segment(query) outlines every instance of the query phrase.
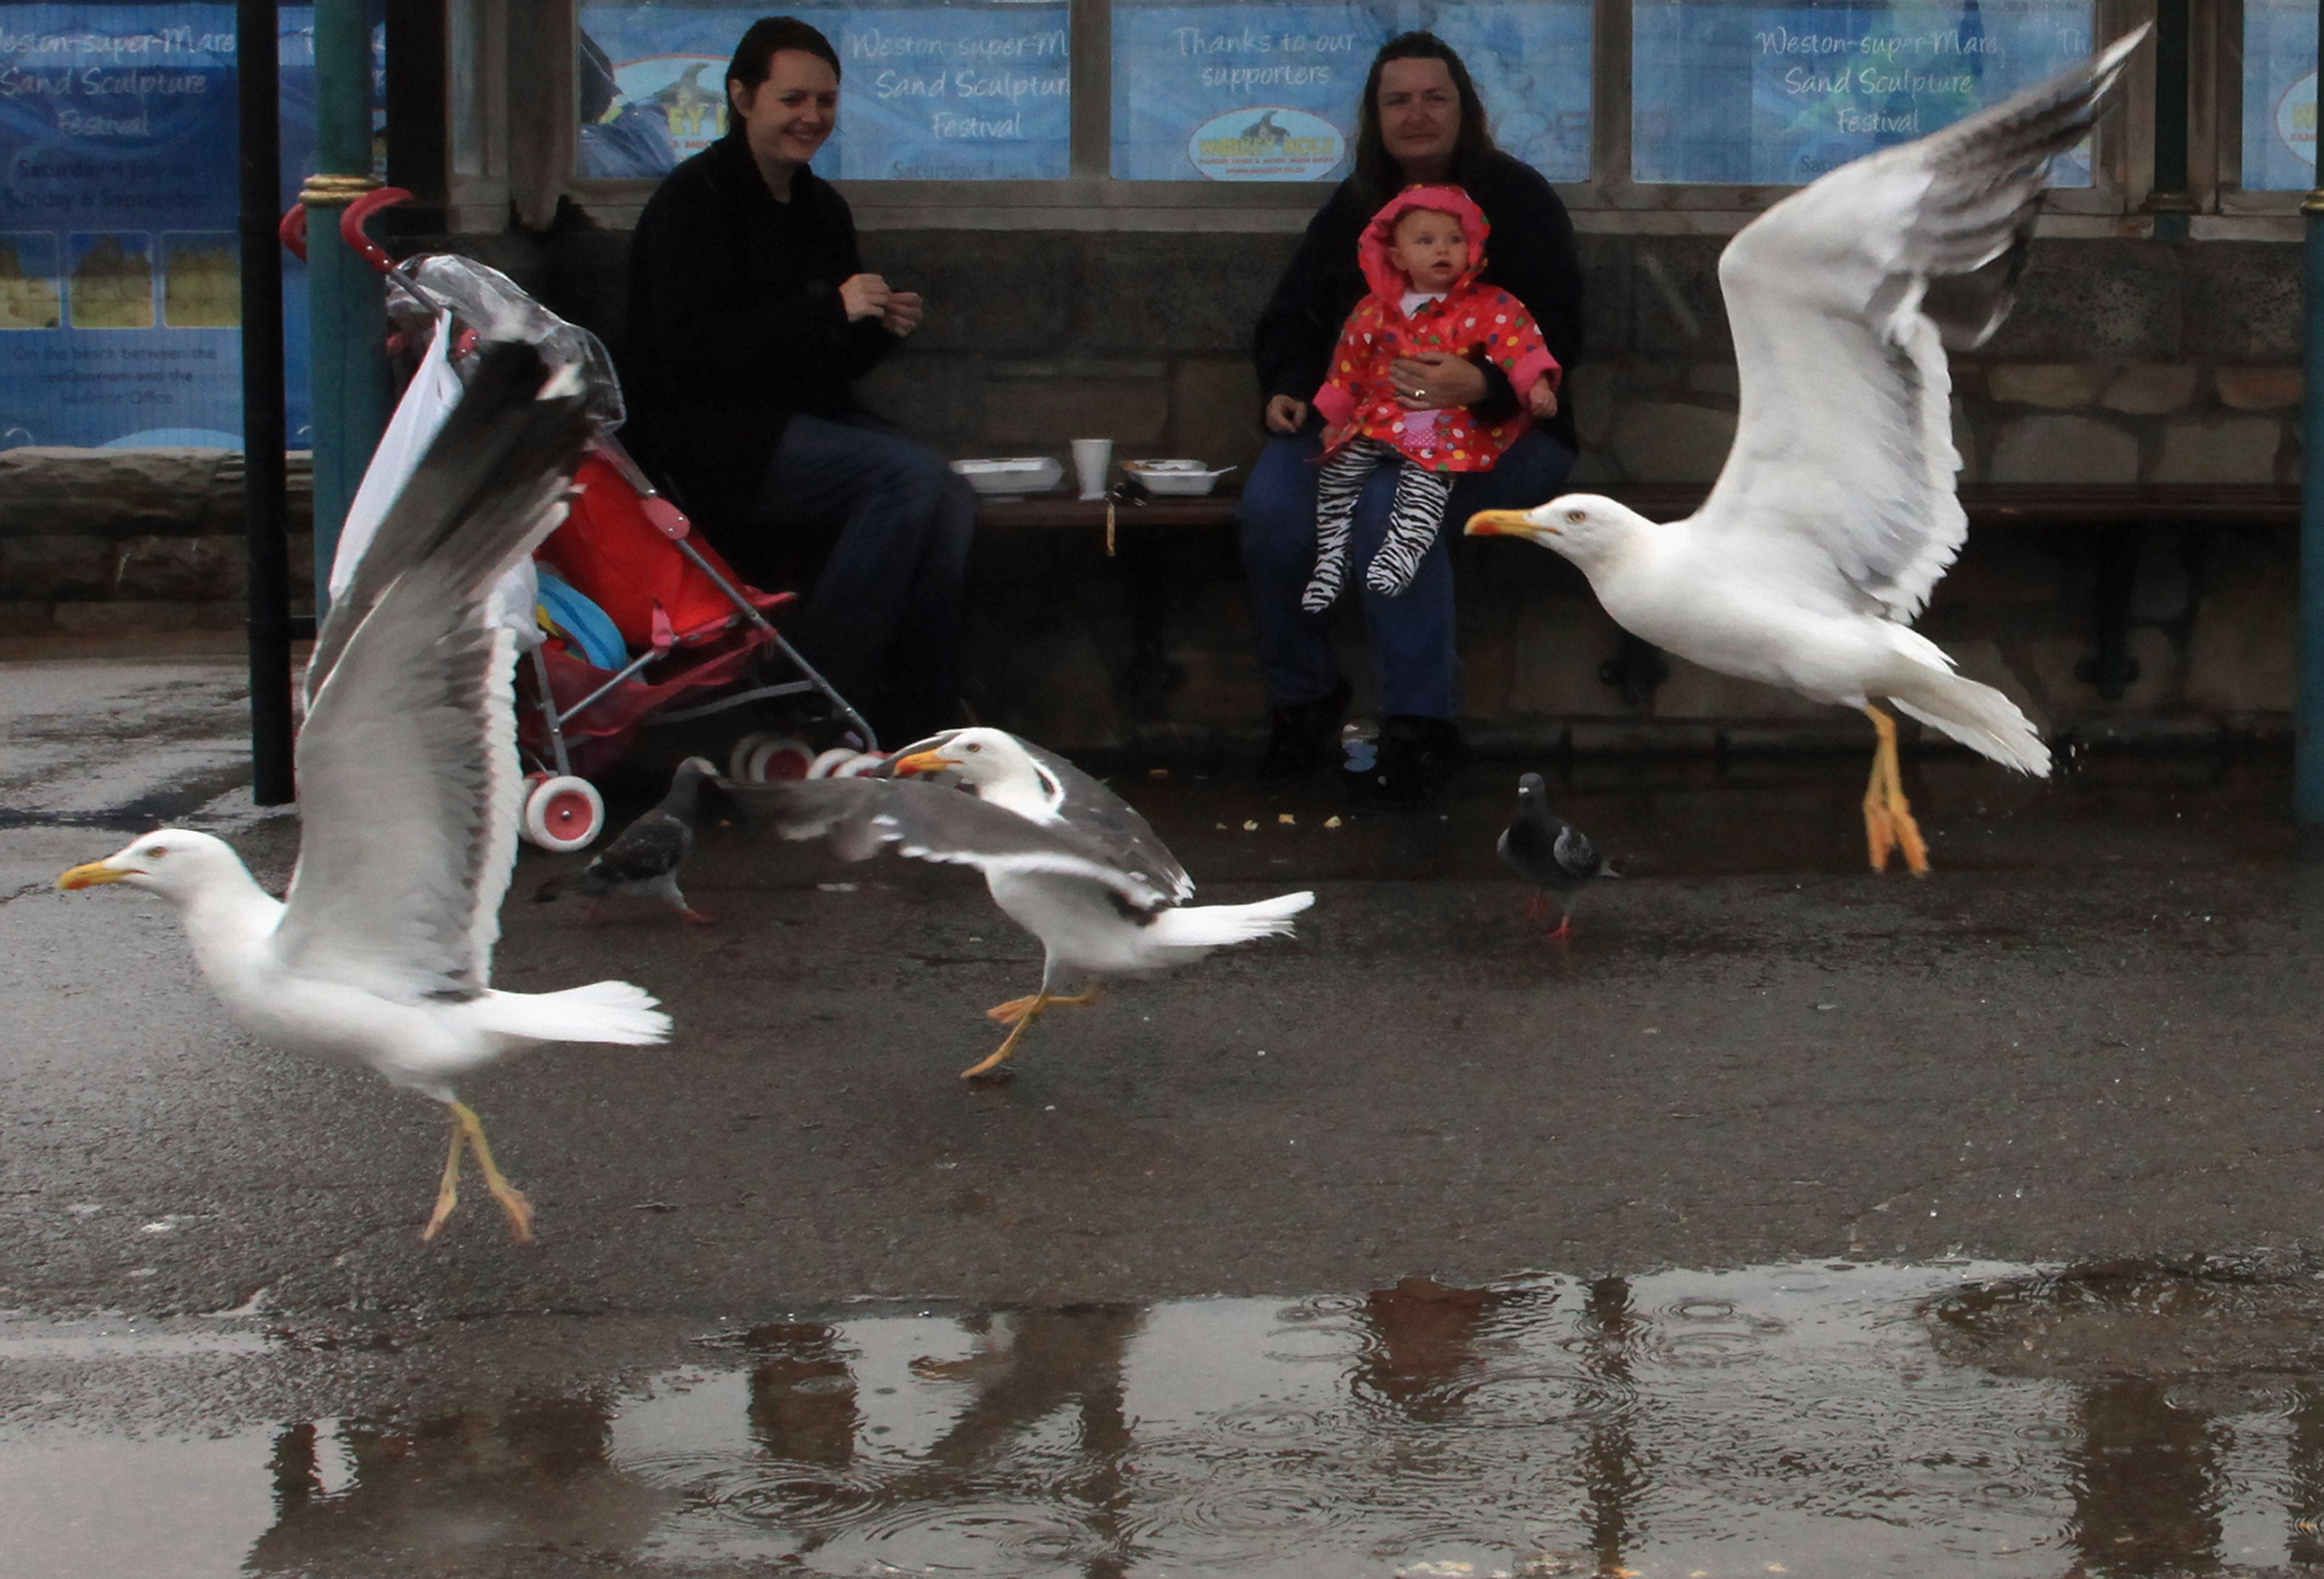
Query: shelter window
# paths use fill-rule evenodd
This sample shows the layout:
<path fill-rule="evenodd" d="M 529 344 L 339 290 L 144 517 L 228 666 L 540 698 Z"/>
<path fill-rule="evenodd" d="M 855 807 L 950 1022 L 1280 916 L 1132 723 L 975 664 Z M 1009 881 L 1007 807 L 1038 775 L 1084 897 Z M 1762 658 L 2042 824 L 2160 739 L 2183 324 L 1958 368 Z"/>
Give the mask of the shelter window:
<path fill-rule="evenodd" d="M 823 30 L 841 57 L 846 108 L 816 167 L 827 177 L 853 180 L 1051 180 L 1069 175 L 1071 131 L 1070 8 L 1065 0 L 909 0 L 886 5 L 798 5 L 783 9 Z M 770 7 L 757 0 L 746 6 L 667 4 L 580 5 L 575 172 L 584 178 L 656 178 L 723 133 L 727 124 L 724 71 L 742 32 Z"/>
<path fill-rule="evenodd" d="M 2242 187 L 2256 190 L 2306 190 L 2314 186 L 2317 106 L 2318 5 L 2295 0 L 2244 0 L 2242 144 Z"/>
<path fill-rule="evenodd" d="M 1115 0 L 1111 9 L 1111 174 L 1129 180 L 1337 181 L 1350 170 L 1360 91 L 1375 51 L 1395 32 L 1427 27 L 1456 49 L 1474 78 L 1498 143 L 1557 181 L 1582 181 L 1591 174 L 1592 0 L 1448 0 L 1424 7 L 1411 0 L 1388 4 L 1189 4 L 1185 0 Z"/>
<path fill-rule="evenodd" d="M 2089 53 L 2093 33 L 2093 0 L 1944 0 L 1935 5 L 1891 0 L 1637 0 L 1633 13 L 1631 177 L 1639 182 L 1783 185 L 1803 183 L 1882 147 L 1915 140 L 2030 86 Z M 2087 145 L 2058 161 L 2056 185 L 2088 188 L 2093 179 Z M 2311 53 L 2316 17 L 2310 6 Z"/>

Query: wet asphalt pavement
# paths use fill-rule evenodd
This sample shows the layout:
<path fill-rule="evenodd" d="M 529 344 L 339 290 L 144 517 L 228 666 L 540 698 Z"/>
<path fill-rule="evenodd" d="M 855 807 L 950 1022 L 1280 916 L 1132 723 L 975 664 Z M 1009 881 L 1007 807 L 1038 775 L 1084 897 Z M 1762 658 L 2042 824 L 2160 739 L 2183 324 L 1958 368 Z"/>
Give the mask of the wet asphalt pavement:
<path fill-rule="evenodd" d="M 466 1093 L 540 1213 L 540 1246 L 516 1253 L 479 1197 L 436 1246 L 418 1242 L 443 1147 L 439 1114 L 371 1077 L 254 1046 L 209 999 L 162 903 L 123 889 L 64 895 L 49 878 L 222 793 L 190 745 L 107 800 L 111 758 L 148 748 L 100 730 L 69 771 L 43 748 L 43 784 L 0 837 L 0 957 L 6 958 L 5 1303 L 46 1310 L 216 1311 L 265 1292 L 281 1308 L 721 1314 L 770 1302 L 872 1295 L 1064 1301 L 1377 1286 L 1414 1271 L 1470 1281 L 1533 1267 L 1591 1272 L 1833 1253 L 2072 1258 L 2301 1246 L 2319 1236 L 2316 970 L 2303 936 L 2324 887 L 2292 860 L 2276 757 L 2087 758 L 2062 784 L 2039 787 L 1951 757 L 1921 759 L 1911 775 L 1939 870 L 1924 881 L 1858 870 L 1860 764 L 1846 758 L 1588 766 L 1552 780 L 1556 801 L 1630 876 L 1583 895 L 1572 944 L 1544 944 L 1490 852 L 1518 764 L 1480 763 L 1434 815 L 1353 816 L 1327 786 L 1277 794 L 1188 767 L 1116 776 L 1214 899 L 1315 888 L 1297 941 L 1254 944 L 1043 1021 L 1001 1090 L 954 1079 L 1000 1038 L 981 1011 L 1035 985 L 1038 948 L 997 915 L 973 874 L 886 859 L 857 866 L 712 828 L 687 877 L 708 929 L 522 902 L 562 861 L 526 851 L 505 913 L 500 984 L 547 989 L 619 975 L 659 994 L 679 1026 L 665 1050 L 555 1048 L 503 1066 Z M 218 810 L 267 880 L 286 876 L 294 822 Z M 161 730 L 198 737 L 235 714 L 188 702 Z"/>
<path fill-rule="evenodd" d="M 1434 812 L 1351 815 L 1329 786 L 1262 792 L 1224 764 L 1097 764 L 1139 804 L 1202 884 L 1202 898 L 1233 901 L 1313 886 L 1318 901 L 1294 940 L 1240 947 L 1176 976 L 1053 1013 L 1030 1035 L 1015 1079 L 973 1089 L 954 1077 L 991 1049 L 990 1005 L 1032 990 L 1038 948 L 991 909 L 974 875 L 893 859 L 841 867 L 816 849 L 707 831 L 686 881 L 715 927 L 681 927 L 650 913 L 589 923 L 573 908 L 522 902 L 565 862 L 529 850 L 519 865 L 497 980 L 514 989 L 634 979 L 661 996 L 679 1033 L 659 1050 L 558 1048 L 530 1055 L 473 1083 L 500 1161 L 538 1207 L 539 1245 L 519 1250 L 473 1189 L 445 1238 L 418 1236 L 432 1197 L 445 1128 L 431 1105 L 345 1070 L 255 1046 L 227 1025 L 159 900 L 120 889 L 62 895 L 56 872 L 108 852 L 159 819 L 226 832 L 278 885 L 295 849 L 295 823 L 236 790 L 240 693 L 230 664 L 10 666 L 0 767 L 0 1378 L 110 1331 L 276 1334 L 248 1400 L 210 1365 L 197 1393 L 233 1428 L 258 1431 L 253 1463 L 285 1450 L 266 1421 L 403 1412 L 432 1418 L 478 1391 L 529 1397 L 580 1371 L 604 1380 L 703 1366 L 704 1334 L 740 1334 L 868 1299 L 867 1310 L 1140 1309 L 1228 1295 L 1276 1303 L 1391 1289 L 1419 1273 L 1451 1290 L 1566 1290 L 1567 1301 L 1665 1270 L 1940 1262 L 2227 1265 L 2294 1287 L 2324 1261 L 2317 968 L 2324 868 L 2302 865 L 2283 810 L 2286 754 L 2264 749 L 2080 756 L 2047 786 L 1960 757 L 1908 758 L 1906 775 L 1938 870 L 1924 881 L 1862 871 L 1858 810 L 1867 756 L 1479 764 Z M 1591 833 L 1628 879 L 1588 892 L 1555 945 L 1525 919 L 1490 851 L 1519 770 L 1548 773 L 1553 804 Z M 1389 1572 L 1441 1547 L 1504 1563 L 1543 1543 L 1526 1533 L 1350 1548 L 1370 1566 L 1272 1565 L 1168 1547 L 1169 1562 L 1120 1531 L 1052 1552 L 1059 1572 Z M 72 1426 L 103 1413 L 87 1376 L 42 1378 L 0 1411 L 0 1427 Z M 665 1552 L 673 1571 L 725 1572 L 705 1555 L 877 1573 L 781 1544 Z M 694 739 L 655 741 L 612 784 L 617 823 Z M 2115 1555 L 2119 1573 L 2192 1572 L 2222 1558 L 2211 1546 Z M 192 1406 L 145 1365 L 149 1425 Z M 1850 1573 L 1851 1551 L 1792 1571 Z"/>

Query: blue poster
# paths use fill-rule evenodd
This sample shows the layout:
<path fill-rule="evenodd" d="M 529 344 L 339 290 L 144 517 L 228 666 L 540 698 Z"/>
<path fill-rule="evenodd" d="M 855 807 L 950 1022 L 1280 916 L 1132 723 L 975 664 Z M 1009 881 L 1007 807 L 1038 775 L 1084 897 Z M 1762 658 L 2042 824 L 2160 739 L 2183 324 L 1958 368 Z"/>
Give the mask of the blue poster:
<path fill-rule="evenodd" d="M 1535 0 L 1526 4 L 1475 3 L 1471 0 L 1374 0 L 1370 3 L 1197 5 L 1117 0 L 1112 19 L 1112 174 L 1127 179 L 1337 180 L 1351 168 L 1360 94 L 1374 54 L 1391 35 L 1417 28 L 1434 32 L 1460 53 L 1480 92 L 1497 142 L 1556 180 L 1586 179 L 1591 151 L 1591 6 L 1587 0 Z"/>
<path fill-rule="evenodd" d="M 827 179 L 1057 179 L 1070 173 L 1069 7 L 1061 0 L 954 2 L 918 5 L 787 7 L 827 34 L 843 63 L 838 125 L 814 164 Z M 726 122 L 724 73 L 735 45 L 754 12 L 657 5 L 582 6 L 576 170 L 586 177 L 655 177 L 723 135 Z"/>
<path fill-rule="evenodd" d="M 0 445 L 241 445 L 237 123 L 233 5 L 0 5 Z M 281 10 L 282 204 L 288 208 L 313 160 L 312 8 Z M 293 447 L 309 443 L 309 327 L 305 267 L 284 254 L 287 420 Z"/>
<path fill-rule="evenodd" d="M 2292 0 L 2245 0 L 2242 185 L 2246 189 L 2306 190 L 2315 186 L 2315 145 L 2317 113 L 2318 6 Z"/>
<path fill-rule="evenodd" d="M 2028 87 L 2090 51 L 2092 0 L 1795 0 L 1784 5 L 1742 4 L 1730 0 L 1638 0 L 1634 17 L 1633 170 L 1639 181 L 1802 184 L 1879 148 L 1912 141 Z M 2057 161 L 2055 185 L 2088 186 L 2092 176 L 2086 147 Z"/>

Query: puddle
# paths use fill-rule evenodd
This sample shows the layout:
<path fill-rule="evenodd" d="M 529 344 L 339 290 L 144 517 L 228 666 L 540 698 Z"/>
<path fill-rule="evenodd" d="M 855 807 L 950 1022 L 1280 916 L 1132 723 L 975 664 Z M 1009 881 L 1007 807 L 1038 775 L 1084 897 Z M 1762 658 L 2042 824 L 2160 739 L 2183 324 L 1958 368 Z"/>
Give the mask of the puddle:
<path fill-rule="evenodd" d="M 715 1331 L 636 1323 L 611 1347 L 593 1322 L 444 1323 L 329 1346 L 257 1325 L 211 1336 L 14 1326 L 0 1332 L 0 1546 L 9 1574 L 735 1573 L 1019 1575 L 1607 1574 L 1859 1578 L 1872 1573 L 2142 1576 L 2324 1562 L 2324 1285 L 2132 1267 L 2052 1273 L 1985 1262 L 1920 1267 L 1834 1262 L 1586 1281 L 1542 1275 L 1468 1290 L 1417 1280 L 1367 1295 L 1001 1310 L 859 1306 Z M 340 1397 L 347 1413 L 264 1416 L 274 1397 Z"/>

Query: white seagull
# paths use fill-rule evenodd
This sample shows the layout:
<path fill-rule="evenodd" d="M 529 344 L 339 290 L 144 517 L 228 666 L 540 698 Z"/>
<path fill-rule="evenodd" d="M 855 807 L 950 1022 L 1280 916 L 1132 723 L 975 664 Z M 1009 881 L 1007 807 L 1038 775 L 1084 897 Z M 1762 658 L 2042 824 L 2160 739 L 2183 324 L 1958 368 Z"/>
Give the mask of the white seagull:
<path fill-rule="evenodd" d="M 1065 759 L 997 729 L 970 727 L 905 747 L 878 776 L 730 785 L 743 805 L 765 810 L 783 838 L 828 837 L 843 859 L 863 860 L 890 843 L 908 858 L 979 867 L 998 907 L 1046 946 L 1045 967 L 1039 990 L 987 1011 L 1012 1029 L 998 1050 L 962 1073 L 964 1079 L 986 1078 L 1014 1054 L 1032 1023 L 1051 1005 L 1095 1004 L 1098 977 L 1146 974 L 1198 960 L 1216 947 L 1293 932 L 1293 918 L 1314 903 L 1311 891 L 1245 904 L 1185 906 L 1194 883 L 1139 813 Z M 923 774 L 951 774 L 957 786 L 918 778 Z"/>
<path fill-rule="evenodd" d="M 2034 727 L 2000 691 L 1957 675 L 1950 657 L 1910 627 L 1966 536 L 1966 517 L 1955 494 L 1947 349 L 1979 345 L 2005 318 L 2053 159 L 2084 139 L 2146 28 L 2142 25 L 2081 65 L 2023 95 L 1927 137 L 1855 161 L 1777 203 L 1733 238 L 1719 265 L 1739 370 L 1739 424 L 1728 462 L 1702 509 L 1690 519 L 1660 525 L 1603 496 L 1570 494 L 1529 511 L 1484 511 L 1470 519 L 1468 534 L 1524 536 L 1564 555 L 1585 573 L 1607 612 L 1630 633 L 1709 668 L 1865 711 L 1880 737 L 1863 810 L 1874 870 L 1899 846 L 1912 872 L 1927 871 L 1926 849 L 1900 785 L 1894 722 L 1875 696 L 2006 766 L 2046 776 L 2051 757 Z"/>
<path fill-rule="evenodd" d="M 477 1115 L 455 1097 L 453 1081 L 516 1050 L 548 1042 L 659 1043 L 671 1026 L 650 996 L 627 982 L 605 981 L 544 995 L 501 992 L 487 986 L 500 906 L 511 877 L 523 787 L 515 746 L 511 686 L 516 637 L 493 609 L 499 578 L 563 519 L 562 498 L 588 436 L 575 381 L 549 381 L 530 347 L 493 347 L 327 617 L 306 676 L 307 713 L 295 749 L 303 836 L 287 900 L 263 892 L 230 846 L 207 833 L 165 828 L 58 879 L 68 891 L 118 883 L 149 890 L 177 904 L 198 966 L 235 1022 L 283 1048 L 362 1062 L 394 1084 L 445 1103 L 453 1126 L 450 1151 L 425 1238 L 435 1237 L 456 1204 L 464 1150 L 471 1147 L 518 1243 L 530 1242 L 531 1207 L 496 1168 Z"/>

